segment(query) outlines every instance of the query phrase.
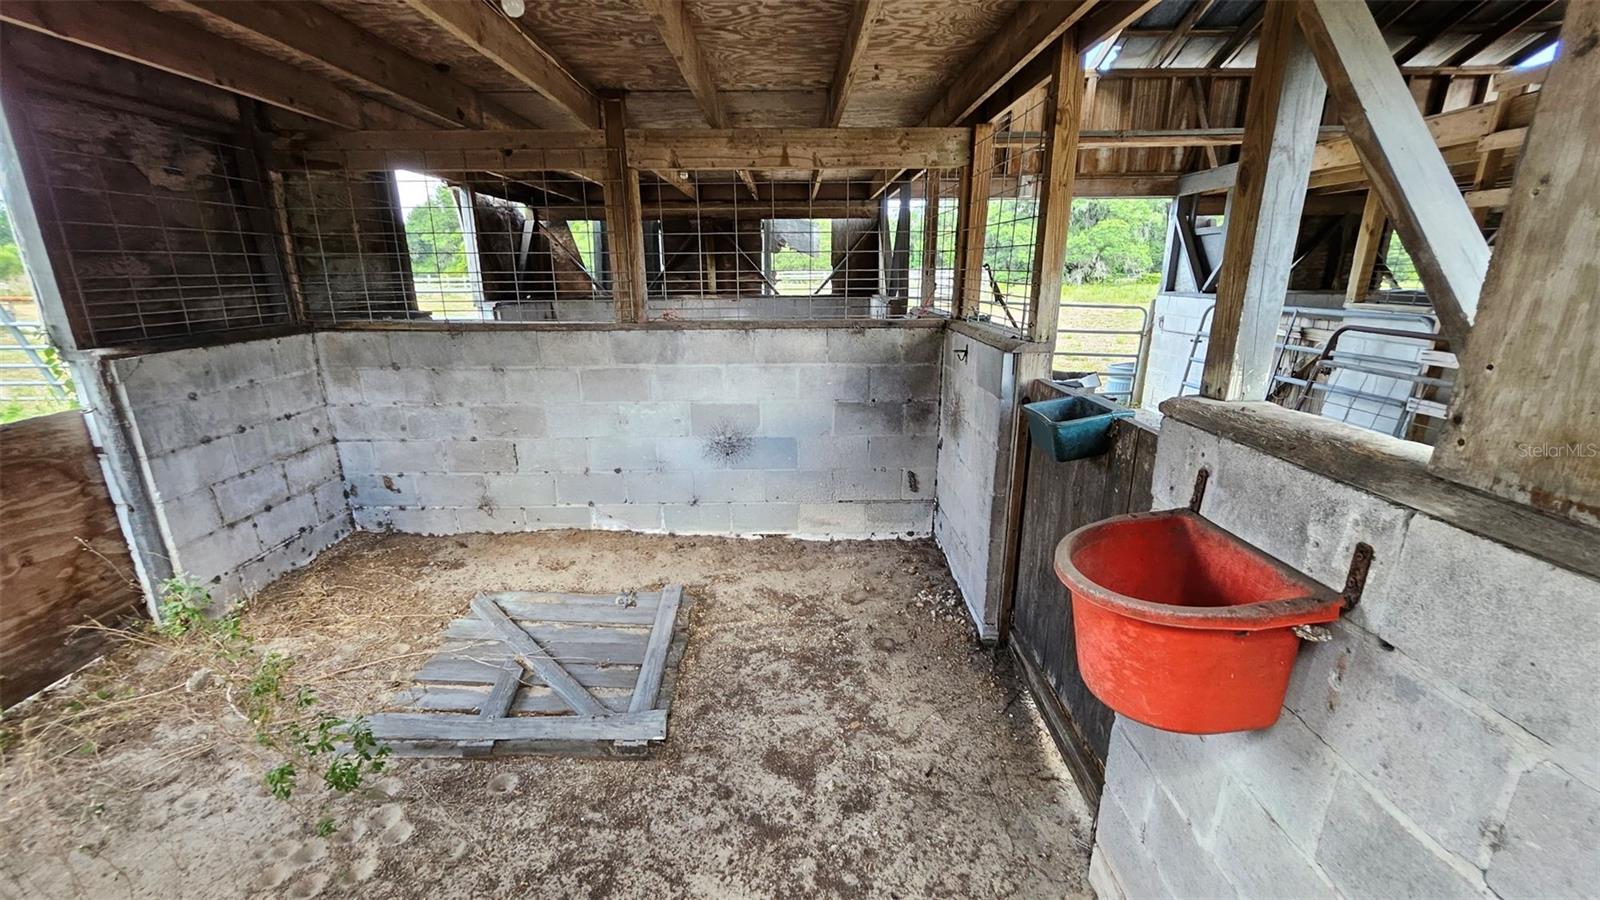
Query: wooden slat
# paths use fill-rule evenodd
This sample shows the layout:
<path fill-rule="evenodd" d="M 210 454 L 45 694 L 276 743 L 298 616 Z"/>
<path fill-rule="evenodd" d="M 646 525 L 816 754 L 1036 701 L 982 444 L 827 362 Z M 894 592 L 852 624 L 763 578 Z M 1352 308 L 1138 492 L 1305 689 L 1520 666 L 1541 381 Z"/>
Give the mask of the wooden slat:
<path fill-rule="evenodd" d="M 1213 128 L 1177 129 L 1084 130 L 1079 134 L 1079 149 L 1191 147 L 1214 147 L 1238 145 L 1244 143 L 1245 133 L 1244 128 Z M 1318 138 L 1335 138 L 1345 133 L 1343 127 L 1331 126 L 1318 129 Z"/>
<path fill-rule="evenodd" d="M 1033 258 L 1030 340 L 1055 343 L 1061 297 L 1063 272 L 1078 156 L 1078 133 L 1083 113 L 1082 105 L 1085 83 L 1074 33 L 1070 32 L 1060 39 L 1054 49 L 1055 67 L 1046 95 L 1043 126 L 1046 134 L 1038 195 L 1038 221 Z"/>
<path fill-rule="evenodd" d="M 993 162 L 992 139 L 995 129 L 992 123 L 979 123 L 972 128 L 970 153 L 973 163 L 964 171 L 958 239 L 958 291 L 956 301 L 956 318 L 963 318 L 977 311 L 982 291 L 982 267 L 985 238 L 987 205 L 992 179 Z"/>
<path fill-rule="evenodd" d="M 546 640 L 538 636 L 534 637 L 551 657 L 565 664 L 580 662 L 597 665 L 639 665 L 645 656 L 646 637 L 641 635 L 637 640 L 625 643 L 619 642 L 575 640 Z M 446 630 L 446 637 L 452 640 L 484 642 L 495 639 L 491 629 L 472 620 L 473 624 L 459 625 L 452 623 Z"/>
<path fill-rule="evenodd" d="M 488 151 L 492 152 L 527 151 L 604 150 L 607 142 L 603 130 L 570 130 L 566 131 L 519 129 L 486 131 L 480 130 L 368 130 L 288 133 L 274 140 L 274 148 L 280 152 L 319 151 Z"/>
<path fill-rule="evenodd" d="M 1477 145 L 1478 152 L 1483 153 L 1518 148 L 1526 141 L 1528 128 L 1524 126 L 1491 133 L 1480 139 Z"/>
<path fill-rule="evenodd" d="M 512 618 L 533 622 L 568 623 L 586 623 L 624 625 L 648 625 L 654 622 L 654 604 L 627 607 L 601 602 L 587 604 L 571 603 L 553 603 L 522 600 L 509 597 L 502 599 L 498 594 L 495 599 Z"/>
<path fill-rule="evenodd" d="M 638 712 L 654 708 L 664 672 L 668 653 L 673 637 L 675 621 L 682 594 L 682 586 L 672 585 L 664 590 L 629 707 L 630 712 Z"/>
<path fill-rule="evenodd" d="M 1370 291 L 1373 274 L 1381 250 L 1382 238 L 1387 220 L 1380 196 L 1374 191 L 1369 190 L 1366 195 L 1361 218 L 1356 235 L 1356 240 L 1346 294 L 1346 300 L 1353 301 L 1364 299 Z"/>
<path fill-rule="evenodd" d="M 645 272 L 639 168 L 657 169 L 661 166 L 636 167 L 626 163 L 632 143 L 626 128 L 625 104 L 621 98 L 607 98 L 603 104 L 603 116 L 608 150 L 606 176 L 603 187 L 608 243 L 611 258 L 613 303 L 618 317 L 624 321 L 641 322 L 645 320 Z"/>
<path fill-rule="evenodd" d="M 471 48 L 517 80 L 550 99 L 582 127 L 600 128 L 598 104 L 593 92 L 558 62 L 550 52 L 487 3 L 452 0 L 402 0 L 405 4 L 456 40 Z"/>
<path fill-rule="evenodd" d="M 520 740 L 658 741 L 666 738 L 667 710 L 652 710 L 639 713 L 563 716 L 512 717 L 489 719 L 443 713 L 379 713 L 370 718 L 373 735 L 381 741 L 479 741 Z"/>
<path fill-rule="evenodd" d="M 495 682 L 481 704 L 478 714 L 480 718 L 490 719 L 503 717 L 507 715 L 519 690 L 522 686 L 523 667 L 514 660 L 508 660 L 502 666 Z"/>
<path fill-rule="evenodd" d="M 497 677 L 500 665 L 511 655 L 502 648 L 481 646 L 441 654 L 430 659 L 414 677 L 415 681 L 426 683 L 471 684 L 493 684 Z M 636 681 L 638 667 L 622 665 L 600 665 L 569 663 L 563 667 L 584 688 L 632 688 Z"/>
<path fill-rule="evenodd" d="M 873 24 L 883 8 L 883 0 L 862 0 L 853 5 L 851 22 L 842 47 L 837 68 L 829 92 L 827 106 L 822 125 L 826 127 L 837 127 L 841 124 L 847 103 L 861 68 Z"/>
<path fill-rule="evenodd" d="M 1594 455 L 1600 424 L 1600 305 L 1595 295 L 1600 278 L 1600 145 L 1600 54 L 1592 51 L 1594 36 L 1600 33 L 1600 4 L 1571 3 L 1562 32 L 1563 55 L 1557 59 L 1541 92 L 1547 109 L 1559 114 L 1535 120 L 1522 154 L 1484 292 L 1482 314 L 1461 360 L 1450 417 L 1433 453 L 1431 470 L 1463 484 L 1581 522 L 1600 521 L 1600 468 Z M 1588 558 L 1600 562 L 1591 528 Z"/>
<path fill-rule="evenodd" d="M 923 309 L 932 309 L 936 297 L 938 265 L 940 261 L 939 247 L 940 196 L 942 177 L 938 172 L 925 172 L 923 177 L 925 198 L 922 243 L 923 248 L 920 273 L 921 291 L 921 305 Z"/>
<path fill-rule="evenodd" d="M 475 713 L 482 709 L 489 695 L 488 690 L 475 686 L 430 684 L 418 684 L 397 693 L 390 701 L 395 705 L 422 711 Z M 546 686 L 524 684 L 516 694 L 507 714 L 548 715 L 570 714 L 570 708 Z M 631 689 L 593 688 L 590 692 L 612 712 L 626 712 L 632 693 Z"/>
<path fill-rule="evenodd" d="M 1170 60 L 1179 54 L 1190 32 L 1213 4 L 1215 0 L 1194 0 L 1178 22 L 1163 38 L 1149 57 L 1148 65 L 1152 67 L 1165 67 Z"/>
<path fill-rule="evenodd" d="M 479 617 L 499 630 L 499 638 L 509 649 L 513 658 L 536 674 L 571 706 L 573 710 L 581 715 L 603 715 L 605 710 L 539 643 L 520 629 L 493 600 L 483 594 L 472 598 L 471 607 Z"/>
<path fill-rule="evenodd" d="M 1293 3 L 1269 4 L 1263 24 L 1257 77 L 1252 80 L 1246 115 L 1247 140 L 1241 149 L 1239 173 L 1226 218 L 1228 231 L 1218 278 L 1216 302 L 1201 389 L 1203 396 L 1228 400 L 1265 398 L 1275 357 L 1275 338 L 1285 297 L 1324 98 L 1324 83 L 1315 60 L 1295 26 Z"/>
<path fill-rule="evenodd" d="M 780 128 L 764 129 L 628 130 L 628 165 L 642 169 L 721 170 L 808 170 L 832 168 L 953 168 L 965 165 L 971 155 L 967 144 L 968 130 L 957 128 L 869 128 L 837 129 Z"/>
<path fill-rule="evenodd" d="M 926 126 L 946 126 L 960 123 L 1013 76 L 1094 8 L 1095 0 L 1062 0 L 1058 2 L 1023 3 L 1000 28 L 983 48 L 973 56 L 971 67 L 957 75 L 944 95 L 934 103 L 921 122 Z"/>
<path fill-rule="evenodd" d="M 528 121 L 492 101 L 483 100 L 473 89 L 381 40 L 315 3 L 298 0 L 279 0 L 269 3 L 220 2 L 213 0 L 179 0 L 183 7 L 215 22 L 251 33 L 297 55 L 307 57 L 360 83 L 365 89 L 378 92 L 408 111 L 449 127 L 479 128 L 489 125 L 528 127 Z"/>
<path fill-rule="evenodd" d="M 1360 159 L 1412 258 L 1445 334 L 1455 348 L 1465 346 L 1488 264 L 1489 249 L 1394 62 L 1365 4 L 1322 0 L 1306 0 L 1298 5 L 1300 26 L 1320 65 Z"/>
<path fill-rule="evenodd" d="M 1082 21 L 1078 29 L 1078 42 L 1080 50 L 1086 51 L 1102 40 L 1121 32 L 1158 4 L 1159 0 L 1100 0 Z"/>
<path fill-rule="evenodd" d="M 1512 187 L 1475 190 L 1464 192 L 1463 197 L 1469 209 L 1488 209 L 1503 208 L 1508 205 L 1512 196 Z"/>
<path fill-rule="evenodd" d="M 415 118 L 362 98 L 296 66 L 220 38 L 208 31 L 137 3 L 106 4 L 39 2 L 32 0 L 9 0 L 0 6 L 0 20 L 252 98 L 318 120 L 348 128 L 397 127 L 416 122 Z"/>

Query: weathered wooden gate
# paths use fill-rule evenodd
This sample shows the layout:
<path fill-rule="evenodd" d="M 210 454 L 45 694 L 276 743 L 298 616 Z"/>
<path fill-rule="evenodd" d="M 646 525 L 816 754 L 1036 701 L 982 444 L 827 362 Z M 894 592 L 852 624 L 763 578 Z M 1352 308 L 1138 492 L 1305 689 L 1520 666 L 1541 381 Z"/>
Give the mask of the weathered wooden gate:
<path fill-rule="evenodd" d="M 1054 554 L 1059 540 L 1073 529 L 1112 516 L 1149 509 L 1157 431 L 1152 421 L 1126 418 L 1113 424 L 1111 449 L 1102 456 L 1062 463 L 1056 462 L 1050 452 L 1028 447 L 1014 603 L 1009 638 L 1049 728 L 1081 787 L 1096 803 L 1104 780 L 1104 765 L 1114 713 L 1089 692 L 1078 670 L 1069 594 L 1054 572 Z M 1063 396 L 1068 392 L 1048 382 L 1036 381 L 1027 390 L 1028 403 Z"/>

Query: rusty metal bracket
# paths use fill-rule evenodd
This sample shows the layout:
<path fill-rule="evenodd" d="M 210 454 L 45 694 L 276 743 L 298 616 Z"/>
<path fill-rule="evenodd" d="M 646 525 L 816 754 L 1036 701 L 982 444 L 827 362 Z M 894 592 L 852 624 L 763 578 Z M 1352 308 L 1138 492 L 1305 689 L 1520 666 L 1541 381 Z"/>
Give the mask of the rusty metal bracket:
<path fill-rule="evenodd" d="M 1360 602 L 1374 555 L 1372 546 L 1364 542 L 1358 542 L 1354 550 L 1344 587 L 1341 593 L 1344 611 L 1348 612 Z"/>
<path fill-rule="evenodd" d="M 1189 506 L 1190 511 L 1199 514 L 1210 475 L 1209 468 L 1202 466 L 1197 472 L 1194 487 Z"/>

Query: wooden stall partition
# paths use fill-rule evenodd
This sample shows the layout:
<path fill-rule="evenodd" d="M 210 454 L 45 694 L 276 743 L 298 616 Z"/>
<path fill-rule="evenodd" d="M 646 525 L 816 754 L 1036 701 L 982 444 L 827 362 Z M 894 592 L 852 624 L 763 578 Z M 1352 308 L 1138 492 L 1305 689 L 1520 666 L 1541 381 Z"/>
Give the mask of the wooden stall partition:
<path fill-rule="evenodd" d="M 75 627 L 90 620 L 106 623 L 133 612 L 142 599 L 133 579 L 133 564 L 81 412 L 69 411 L 0 425 L 0 707 L 9 706 L 65 676 L 103 652 L 108 640 L 105 633 Z"/>
<path fill-rule="evenodd" d="M 1053 570 L 1056 545 L 1070 531 L 1107 517 L 1150 509 L 1152 476 L 1158 432 L 1147 420 L 1129 418 L 1114 423 L 1110 450 L 1102 456 L 1057 463 L 1049 451 L 1028 445 L 1015 595 L 1008 638 L 1051 733 L 1092 806 L 1098 806 L 1114 713 L 1091 694 L 1079 674 L 1069 594 Z M 1026 402 L 1053 399 L 1070 393 L 1057 385 L 1037 379 L 1026 390 Z"/>

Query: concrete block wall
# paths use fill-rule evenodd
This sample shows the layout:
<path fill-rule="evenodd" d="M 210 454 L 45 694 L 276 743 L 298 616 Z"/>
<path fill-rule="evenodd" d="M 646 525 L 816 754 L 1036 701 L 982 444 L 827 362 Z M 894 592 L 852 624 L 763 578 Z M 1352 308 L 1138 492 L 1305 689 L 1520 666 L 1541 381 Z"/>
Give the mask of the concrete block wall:
<path fill-rule="evenodd" d="M 327 332 L 316 335 L 329 413 L 357 527 L 432 534 L 570 527 L 713 534 L 792 534 L 821 537 L 904 537 L 930 534 L 933 519 L 942 328 L 926 327 L 430 332 Z"/>
<path fill-rule="evenodd" d="M 1371 543 L 1377 553 L 1362 603 L 1334 627 L 1331 642 L 1303 645 L 1280 720 L 1269 730 L 1205 737 L 1170 734 L 1119 717 L 1113 732 L 1090 878 L 1099 897 L 1418 897 L 1543 898 L 1592 896 L 1600 871 L 1593 837 L 1600 823 L 1600 693 L 1594 690 L 1595 659 L 1600 658 L 1600 583 L 1167 416 L 1163 424 L 1154 480 L 1155 509 L 1185 505 L 1199 465 L 1212 468 L 1203 511 L 1218 524 L 1329 585 L 1340 586 L 1356 541 Z M 1399 441 L 1372 435 L 1398 455 L 1417 451 Z"/>
<path fill-rule="evenodd" d="M 1005 499 L 1010 476 L 1012 401 L 1015 391 L 1017 355 L 950 329 L 944 336 L 941 361 L 941 406 L 939 426 L 938 505 L 933 530 L 982 638 L 995 637 L 1004 553 Z"/>
<path fill-rule="evenodd" d="M 209 584 L 215 597 L 231 601 L 252 592 L 283 573 L 301 565 L 352 530 L 312 338 L 304 335 L 207 348 L 178 350 L 112 359 L 105 364 L 133 433 L 134 450 L 152 499 L 166 553 L 175 571 L 188 573 Z"/>
<path fill-rule="evenodd" d="M 1158 294 L 1151 310 L 1152 322 L 1141 406 L 1154 411 L 1164 400 L 1180 395 L 1187 362 L 1192 353 L 1193 335 L 1201 327 L 1203 319 L 1209 329 L 1209 318 L 1204 311 L 1213 304 L 1215 298 L 1177 294 Z M 1197 383 L 1204 364 L 1196 363 L 1190 369 L 1190 378 Z M 1202 338 L 1199 350 L 1193 356 L 1203 359 L 1206 343 Z"/>

